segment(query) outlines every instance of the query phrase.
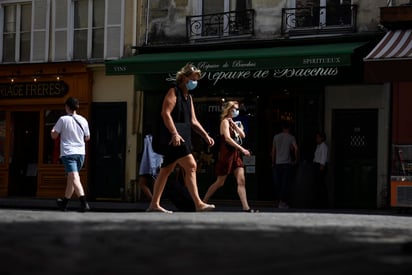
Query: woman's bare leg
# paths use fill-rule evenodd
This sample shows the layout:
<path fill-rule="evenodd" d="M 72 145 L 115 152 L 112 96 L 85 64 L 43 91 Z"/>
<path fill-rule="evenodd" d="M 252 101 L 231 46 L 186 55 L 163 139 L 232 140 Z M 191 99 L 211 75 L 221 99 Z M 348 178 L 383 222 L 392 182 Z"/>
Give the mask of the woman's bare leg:
<path fill-rule="evenodd" d="M 141 189 L 145 195 L 149 200 L 151 200 L 153 196 L 152 195 L 151 189 L 148 186 L 148 178 L 144 175 L 143 175 L 139 177 L 139 183 L 138 183 Z"/>
<path fill-rule="evenodd" d="M 216 180 L 208 189 L 204 197 L 203 201 L 207 203 L 212 195 L 220 188 L 223 186 L 227 177 L 227 175 L 223 175 L 225 176 L 218 176 Z"/>
<path fill-rule="evenodd" d="M 158 211 L 168 213 L 172 212 L 170 211 L 169 211 L 160 206 L 160 200 L 169 176 L 175 167 L 176 163 L 176 162 L 164 167 L 162 167 L 154 183 L 153 188 L 153 194 L 151 202 L 147 211 Z"/>
<path fill-rule="evenodd" d="M 242 209 L 245 210 L 249 210 L 250 208 L 249 204 L 248 203 L 245 185 L 244 167 L 240 167 L 236 169 L 235 168 L 234 175 L 237 181 L 237 191 L 242 205 Z"/>
<path fill-rule="evenodd" d="M 209 210 L 215 207 L 213 206 L 215 205 L 210 205 L 203 202 L 200 198 L 198 193 L 197 180 L 196 174 L 197 166 L 196 162 L 192 154 L 190 154 L 178 160 L 178 163 L 184 171 L 185 173 L 185 178 L 184 176 L 185 183 L 192 198 L 195 205 L 196 211 Z"/>

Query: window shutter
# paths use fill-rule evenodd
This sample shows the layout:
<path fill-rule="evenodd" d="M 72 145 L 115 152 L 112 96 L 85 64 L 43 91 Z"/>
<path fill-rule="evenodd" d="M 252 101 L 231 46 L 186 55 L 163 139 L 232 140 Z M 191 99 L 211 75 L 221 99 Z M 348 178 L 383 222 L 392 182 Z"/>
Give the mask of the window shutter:
<path fill-rule="evenodd" d="M 69 43 L 68 38 L 68 3 L 71 1 L 63 0 L 54 0 L 53 7 L 54 7 L 53 14 L 53 35 L 52 39 L 53 39 L 52 45 L 53 45 L 52 57 L 53 61 L 66 61 L 70 59 L 68 51 L 68 47 Z"/>
<path fill-rule="evenodd" d="M 123 55 L 123 29 L 124 7 L 124 0 L 107 0 L 106 11 L 106 17 L 105 40 L 105 59 L 117 59 Z"/>
<path fill-rule="evenodd" d="M 32 33 L 31 56 L 31 61 L 36 62 L 47 62 L 48 57 L 49 43 L 49 29 L 50 7 L 50 0 L 37 0 L 33 1 L 32 12 L 33 16 L 32 27 Z"/>

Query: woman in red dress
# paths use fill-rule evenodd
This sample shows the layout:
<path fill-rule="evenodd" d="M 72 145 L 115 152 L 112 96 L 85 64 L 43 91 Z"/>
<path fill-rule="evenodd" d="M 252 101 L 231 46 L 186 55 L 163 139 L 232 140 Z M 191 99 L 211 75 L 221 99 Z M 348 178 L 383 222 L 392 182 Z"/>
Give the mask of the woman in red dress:
<path fill-rule="evenodd" d="M 241 140 L 245 138 L 245 134 L 242 125 L 232 120 L 239 115 L 239 103 L 236 101 L 228 101 L 224 107 L 221 115 L 220 132 L 220 145 L 218 158 L 216 166 L 216 171 L 217 179 L 208 189 L 203 200 L 204 202 L 208 202 L 210 198 L 217 190 L 223 186 L 228 175 L 233 173 L 237 182 L 237 190 L 242 206 L 243 211 L 248 212 L 258 212 L 250 207 L 248 203 L 245 185 L 245 180 L 244 167 L 241 155 L 250 156 L 250 151 L 241 146 Z"/>

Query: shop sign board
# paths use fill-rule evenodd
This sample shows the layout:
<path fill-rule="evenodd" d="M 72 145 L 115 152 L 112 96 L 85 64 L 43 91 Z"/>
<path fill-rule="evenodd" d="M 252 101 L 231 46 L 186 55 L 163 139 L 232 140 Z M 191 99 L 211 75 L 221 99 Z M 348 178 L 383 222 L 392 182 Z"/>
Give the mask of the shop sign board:
<path fill-rule="evenodd" d="M 11 83 L 0 83 L 0 99 L 17 99 L 38 98 L 42 98 L 61 97 L 65 96 L 68 92 L 69 88 L 67 84 L 63 81 L 54 81 L 50 82 L 33 82 Z"/>

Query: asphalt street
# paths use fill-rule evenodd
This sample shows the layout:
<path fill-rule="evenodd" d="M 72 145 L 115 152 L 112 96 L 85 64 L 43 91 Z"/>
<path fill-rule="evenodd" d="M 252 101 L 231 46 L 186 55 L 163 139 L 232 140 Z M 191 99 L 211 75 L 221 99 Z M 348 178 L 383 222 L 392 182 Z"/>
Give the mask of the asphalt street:
<path fill-rule="evenodd" d="M 168 214 L 137 211 L 95 211 L 80 213 L 75 210 L 64 212 L 46 208 L 26 209 L 0 208 L 0 274 L 209 274 L 398 274 L 412 274 L 412 218 L 409 214 L 377 213 L 295 211 L 290 210 L 253 213 L 220 210 L 205 213 L 179 212 Z"/>

